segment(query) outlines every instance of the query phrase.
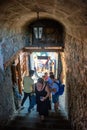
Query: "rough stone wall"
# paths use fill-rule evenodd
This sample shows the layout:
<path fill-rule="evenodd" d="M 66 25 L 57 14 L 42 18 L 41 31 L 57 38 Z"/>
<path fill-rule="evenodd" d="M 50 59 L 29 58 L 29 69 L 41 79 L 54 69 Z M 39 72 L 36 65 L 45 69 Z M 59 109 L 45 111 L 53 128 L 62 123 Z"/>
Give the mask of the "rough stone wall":
<path fill-rule="evenodd" d="M 67 68 L 66 75 L 67 86 L 68 92 L 69 112 L 69 116 L 71 119 L 73 127 L 74 125 L 75 130 L 87 130 L 87 43 L 83 42 L 85 41 L 81 41 L 77 39 L 76 39 L 69 35 L 66 36 L 66 41 L 65 46 L 66 44 L 65 51 Z"/>
<path fill-rule="evenodd" d="M 14 32 L 6 30 L 0 30 L 0 36 L 1 34 L 0 40 L 0 44 L 3 57 L 3 62 L 7 62 L 5 61 L 10 60 L 8 59 L 12 57 L 10 56 L 12 56 L 19 50 L 26 46 L 28 46 L 29 43 L 27 42 L 27 38 L 26 34 Z"/>
<path fill-rule="evenodd" d="M 3 72 L 0 68 L 0 80 L 1 78 L 0 83 L 0 125 L 3 125 L 4 121 L 6 121 L 10 119 L 15 110 L 14 102 L 13 93 L 12 85 L 11 76 L 10 67 L 9 67 L 5 70 L 4 74 Z"/>
<path fill-rule="evenodd" d="M 14 101 L 13 94 L 12 86 L 11 71 L 10 64 L 5 70 L 3 64 L 7 62 L 17 51 L 21 49 L 27 45 L 29 44 L 26 41 L 26 35 L 24 35 L 21 33 L 12 33 L 11 31 L 3 30 L 5 31 L 1 30 L 0 31 L 0 35 L 1 33 L 0 38 L 0 122 L 4 120 L 4 121 L 9 119 L 10 116 L 11 118 L 11 116 L 15 111 Z M 4 125 L 1 123 L 0 123 L 0 124 Z"/>

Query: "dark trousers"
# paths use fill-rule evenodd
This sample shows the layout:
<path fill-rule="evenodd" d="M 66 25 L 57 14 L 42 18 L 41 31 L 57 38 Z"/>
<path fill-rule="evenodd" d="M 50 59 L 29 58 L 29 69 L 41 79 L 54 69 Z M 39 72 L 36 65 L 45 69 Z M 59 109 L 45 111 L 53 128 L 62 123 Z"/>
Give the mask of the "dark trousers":
<path fill-rule="evenodd" d="M 22 107 L 27 98 L 29 98 L 29 105 L 30 103 L 29 107 L 31 109 L 32 108 L 31 99 L 31 93 L 28 93 L 24 92 L 24 96 L 22 100 L 22 101 L 21 105 Z"/>

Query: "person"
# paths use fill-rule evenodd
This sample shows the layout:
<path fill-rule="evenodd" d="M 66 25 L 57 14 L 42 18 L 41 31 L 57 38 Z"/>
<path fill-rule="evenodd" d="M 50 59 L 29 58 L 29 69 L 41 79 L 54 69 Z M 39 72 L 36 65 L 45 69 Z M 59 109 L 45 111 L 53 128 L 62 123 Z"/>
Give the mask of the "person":
<path fill-rule="evenodd" d="M 32 92 L 34 91 L 34 79 L 33 81 L 32 77 L 34 73 L 34 70 L 30 70 L 29 72 L 29 76 L 25 76 L 23 81 L 24 91 L 24 96 L 21 103 L 21 109 L 25 108 L 23 106 L 23 105 L 27 98 L 28 96 L 29 98 L 29 105 L 28 112 L 30 112 L 33 107 L 31 100 L 32 96 Z"/>
<path fill-rule="evenodd" d="M 48 79 L 45 79 L 45 75 L 43 75 L 42 78 L 44 81 L 46 86 L 47 85 L 49 90 L 50 92 L 48 81 Z M 49 110 L 51 110 L 51 92 L 49 95 Z"/>
<path fill-rule="evenodd" d="M 16 80 L 13 85 L 14 100 L 16 109 L 19 109 L 21 100 L 22 99 L 22 95 L 19 93 L 18 86 L 16 82 Z"/>
<path fill-rule="evenodd" d="M 47 81 L 48 79 L 48 73 L 46 71 L 44 74 L 44 80 Z"/>
<path fill-rule="evenodd" d="M 52 73 L 54 72 L 50 71 L 47 81 L 50 87 L 52 83 L 52 79 L 49 77 L 54 74 Z"/>
<path fill-rule="evenodd" d="M 48 113 L 49 107 L 49 103 L 48 105 L 49 101 L 49 94 L 50 92 L 48 88 L 45 84 L 44 80 L 41 78 L 39 78 L 36 84 L 35 90 L 36 96 L 37 112 L 38 110 L 41 120 L 42 120 L 46 119 L 44 118 L 48 116 L 49 112 Z"/>
<path fill-rule="evenodd" d="M 56 80 L 54 75 L 50 75 L 50 80 L 51 78 L 52 84 L 50 86 L 50 90 L 52 93 L 52 101 L 54 104 L 54 108 L 55 112 L 57 112 L 59 104 L 59 96 L 57 92 L 59 91 L 58 83 L 57 85 L 55 82 L 59 82 L 60 81 Z"/>
<path fill-rule="evenodd" d="M 16 82 L 15 81 L 13 87 L 14 95 L 19 99 L 21 99 L 22 96 L 19 92 L 18 86 Z"/>
<path fill-rule="evenodd" d="M 48 78 L 46 82 L 49 89 L 49 91 L 53 82 L 51 78 L 49 77 L 54 74 L 52 73 L 54 72 L 50 71 Z M 49 110 L 53 109 L 52 108 L 51 104 L 52 102 L 52 94 L 50 90 L 49 101 Z"/>

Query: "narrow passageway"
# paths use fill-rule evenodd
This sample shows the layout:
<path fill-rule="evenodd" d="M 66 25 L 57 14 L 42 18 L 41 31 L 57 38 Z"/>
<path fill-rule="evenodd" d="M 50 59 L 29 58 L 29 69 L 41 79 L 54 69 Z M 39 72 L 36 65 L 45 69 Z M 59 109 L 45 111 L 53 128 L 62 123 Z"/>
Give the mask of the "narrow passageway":
<path fill-rule="evenodd" d="M 74 130 L 87 130 L 87 0 L 0 0 L 0 127 L 4 130 L 14 129 L 19 130 L 32 130 L 37 129 L 48 130 L 46 129 L 55 130 L 71 130 L 71 123 Z M 55 114 L 53 110 L 51 111 L 49 116 L 45 122 L 40 122 L 38 115 L 34 108 L 31 113 L 27 113 L 27 108 L 26 103 L 24 109 L 19 112 L 15 114 L 16 111 L 18 111 L 19 106 L 16 101 L 14 95 L 13 88 L 16 81 L 16 83 L 20 94 L 22 94 L 23 88 L 23 79 L 28 73 L 30 69 L 34 69 L 35 66 L 37 69 L 36 75 L 41 76 L 44 74 L 44 67 L 47 72 L 51 70 L 55 73 L 57 78 L 60 76 L 63 81 L 65 85 L 65 90 L 64 94 L 60 97 L 60 101 L 61 111 Z M 58 54 L 54 61 L 53 57 L 52 59 L 53 54 L 50 55 L 50 59 L 49 65 L 45 64 L 46 58 L 48 64 L 49 58 L 44 52 L 53 52 Z M 43 68 L 38 68 L 38 64 L 43 67 Z M 41 51 L 42 55 L 38 55 Z M 38 59 L 38 63 L 37 65 L 36 59 Z M 34 60 L 34 64 L 30 63 Z M 11 119 L 15 116 L 15 117 L 11 122 Z M 33 58 L 32 53 L 35 53 Z M 41 60 L 41 59 L 42 57 L 45 61 Z M 56 67 L 54 66 L 56 62 Z"/>

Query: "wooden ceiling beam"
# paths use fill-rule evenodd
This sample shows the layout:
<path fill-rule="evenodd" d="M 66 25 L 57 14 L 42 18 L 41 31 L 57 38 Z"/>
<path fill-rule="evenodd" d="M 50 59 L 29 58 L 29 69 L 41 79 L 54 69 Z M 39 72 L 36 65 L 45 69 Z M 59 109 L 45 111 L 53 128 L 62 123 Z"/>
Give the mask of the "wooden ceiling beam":
<path fill-rule="evenodd" d="M 25 52 L 42 52 L 40 51 L 49 52 L 63 52 L 64 50 L 64 48 L 60 47 L 26 47 L 22 50 Z"/>

